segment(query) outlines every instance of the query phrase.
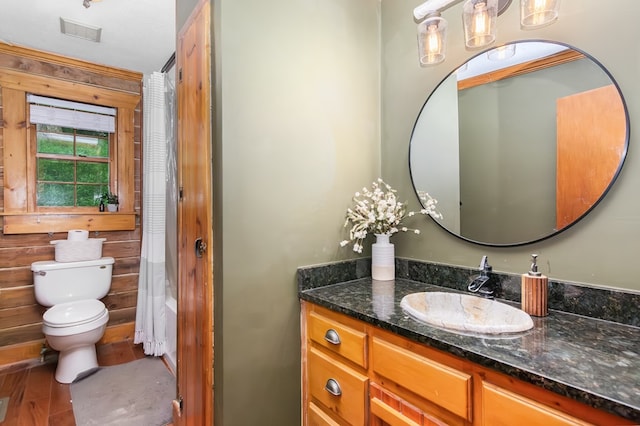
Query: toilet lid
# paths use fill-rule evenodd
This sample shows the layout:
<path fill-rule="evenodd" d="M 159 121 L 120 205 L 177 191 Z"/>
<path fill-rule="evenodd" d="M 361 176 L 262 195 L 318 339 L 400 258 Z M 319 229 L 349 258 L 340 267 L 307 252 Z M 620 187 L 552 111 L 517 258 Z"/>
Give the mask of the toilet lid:
<path fill-rule="evenodd" d="M 44 324 L 53 327 L 66 327 L 78 325 L 93 321 L 106 313 L 106 307 L 101 301 L 93 299 L 69 302 L 56 305 L 46 311 L 43 316 L 43 320 Z"/>

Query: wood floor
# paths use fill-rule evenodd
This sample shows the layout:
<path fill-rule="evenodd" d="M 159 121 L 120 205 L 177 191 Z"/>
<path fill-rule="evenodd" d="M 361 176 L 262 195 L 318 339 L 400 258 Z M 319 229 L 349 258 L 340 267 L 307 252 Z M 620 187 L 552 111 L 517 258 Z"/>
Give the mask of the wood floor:
<path fill-rule="evenodd" d="M 10 396 L 8 408 L 4 422 L 0 422 L 0 426 L 76 426 L 71 403 L 70 385 L 60 384 L 54 379 L 55 369 L 55 363 L 46 363 L 38 365 L 16 365 L 8 367 L 0 367 L 0 398 Z M 134 345 L 131 340 L 99 346 L 97 350 L 98 361 L 100 366 L 108 366 L 121 364 L 145 357 L 141 345 Z"/>

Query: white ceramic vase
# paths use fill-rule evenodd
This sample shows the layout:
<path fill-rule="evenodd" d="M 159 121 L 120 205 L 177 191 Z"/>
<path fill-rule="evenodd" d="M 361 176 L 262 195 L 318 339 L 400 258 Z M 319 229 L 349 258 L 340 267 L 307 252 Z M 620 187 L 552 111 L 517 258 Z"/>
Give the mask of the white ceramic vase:
<path fill-rule="evenodd" d="M 374 280 L 383 281 L 394 280 L 395 274 L 394 245 L 389 242 L 390 234 L 375 234 L 376 238 L 376 242 L 372 246 L 372 279 Z"/>

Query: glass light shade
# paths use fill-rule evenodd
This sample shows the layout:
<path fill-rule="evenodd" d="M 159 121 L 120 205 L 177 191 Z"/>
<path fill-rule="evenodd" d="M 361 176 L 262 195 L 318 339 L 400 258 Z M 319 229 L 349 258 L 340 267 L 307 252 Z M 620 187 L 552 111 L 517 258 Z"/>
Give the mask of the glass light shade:
<path fill-rule="evenodd" d="M 557 20 L 560 2 L 560 0 L 521 0 L 521 28 L 526 29 L 530 29 L 537 28 L 548 25 Z"/>
<path fill-rule="evenodd" d="M 421 65 L 432 65 L 440 63 L 445 59 L 446 43 L 446 35 L 447 23 L 445 19 L 436 15 L 428 17 L 418 25 L 417 30 L 419 58 Z"/>
<path fill-rule="evenodd" d="M 467 48 L 475 49 L 494 43 L 496 36 L 497 4 L 498 0 L 467 0 L 463 6 L 463 20 L 465 36 L 465 43 Z"/>
<path fill-rule="evenodd" d="M 498 61 L 508 59 L 515 55 L 516 48 L 516 44 L 509 44 L 507 45 L 499 46 L 489 51 L 487 54 L 488 59 L 494 61 Z"/>

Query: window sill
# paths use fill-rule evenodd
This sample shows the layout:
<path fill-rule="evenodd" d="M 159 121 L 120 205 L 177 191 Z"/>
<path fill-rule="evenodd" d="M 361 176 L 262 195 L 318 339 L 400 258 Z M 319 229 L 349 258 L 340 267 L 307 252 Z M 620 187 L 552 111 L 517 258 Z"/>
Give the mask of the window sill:
<path fill-rule="evenodd" d="M 68 213 L 64 214 L 56 213 L 0 213 L 3 218 L 3 228 L 2 230 L 4 234 L 25 234 L 59 232 L 65 232 L 71 229 L 85 229 L 91 231 L 109 231 L 134 230 L 136 225 L 136 213 L 118 212 L 101 212 L 97 213 Z"/>

